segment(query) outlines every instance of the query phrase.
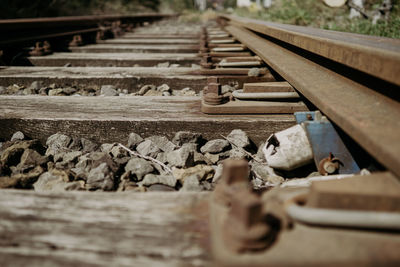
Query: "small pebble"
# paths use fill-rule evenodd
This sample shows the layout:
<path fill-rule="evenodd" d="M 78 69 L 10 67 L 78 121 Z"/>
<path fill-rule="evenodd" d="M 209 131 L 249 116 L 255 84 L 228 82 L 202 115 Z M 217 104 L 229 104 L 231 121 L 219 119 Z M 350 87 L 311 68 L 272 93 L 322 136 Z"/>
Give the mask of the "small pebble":
<path fill-rule="evenodd" d="M 10 141 L 24 140 L 25 136 L 24 135 L 21 131 L 17 131 L 19 132 L 15 132 L 12 136 Z"/>

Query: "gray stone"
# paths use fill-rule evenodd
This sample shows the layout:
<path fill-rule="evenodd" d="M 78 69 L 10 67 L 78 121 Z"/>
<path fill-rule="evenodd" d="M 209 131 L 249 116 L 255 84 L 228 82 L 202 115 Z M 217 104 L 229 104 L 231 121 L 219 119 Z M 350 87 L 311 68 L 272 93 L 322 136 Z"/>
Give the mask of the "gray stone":
<path fill-rule="evenodd" d="M 229 151 L 229 158 L 243 159 L 247 158 L 247 155 L 242 149 L 234 148 Z"/>
<path fill-rule="evenodd" d="M 156 159 L 161 162 L 165 164 L 166 163 L 168 162 L 167 155 L 168 154 L 164 152 L 160 152 L 157 156 Z"/>
<path fill-rule="evenodd" d="M 144 159 L 140 158 L 133 158 L 128 161 L 128 162 L 125 167 L 125 171 L 130 174 L 136 176 L 136 180 L 140 181 L 141 180 L 142 180 L 144 175 L 148 174 L 154 171 L 154 168 L 152 164 L 148 161 Z"/>
<path fill-rule="evenodd" d="M 74 175 L 76 179 L 82 179 L 86 180 L 91 169 L 96 167 L 103 163 L 106 163 L 111 170 L 115 172 L 118 170 L 118 165 L 114 162 L 109 154 L 105 152 L 92 152 L 81 156 L 76 164 L 74 168 L 71 169 L 71 171 Z"/>
<path fill-rule="evenodd" d="M 170 87 L 166 84 L 162 84 L 162 85 L 157 87 L 157 91 L 162 92 L 171 92 L 171 91 Z"/>
<path fill-rule="evenodd" d="M 276 174 L 273 169 L 266 164 L 254 163 L 254 161 L 251 165 L 251 170 L 255 175 L 258 178 L 264 181 L 265 182 L 274 183 L 272 184 L 280 183 L 284 181 L 284 178 L 281 177 Z"/>
<path fill-rule="evenodd" d="M 171 65 L 170 64 L 169 62 L 161 62 L 163 63 L 159 63 L 158 62 L 157 67 L 163 67 L 167 68 Z"/>
<path fill-rule="evenodd" d="M 171 187 L 175 187 L 177 181 L 175 177 L 171 175 L 164 175 L 146 174 L 142 182 L 140 184 L 144 186 L 148 186 L 156 184 L 161 184 L 166 185 Z"/>
<path fill-rule="evenodd" d="M 228 149 L 230 145 L 228 141 L 224 139 L 217 139 L 209 141 L 208 141 L 205 145 L 201 147 L 200 151 L 203 153 L 214 153 L 214 154 L 222 152 L 227 149 Z"/>
<path fill-rule="evenodd" d="M 185 179 L 182 188 L 179 190 L 185 192 L 192 191 L 197 192 L 202 191 L 202 186 L 201 186 L 199 181 L 200 179 L 199 175 L 195 174 L 193 174 Z"/>
<path fill-rule="evenodd" d="M 69 182 L 68 176 L 65 172 L 54 169 L 54 170 L 47 172 L 43 173 L 33 185 L 35 191 L 41 192 L 42 191 L 54 191 L 58 192 L 61 191 L 84 190 L 84 181 Z"/>
<path fill-rule="evenodd" d="M 151 140 L 145 140 L 145 141 L 139 144 L 136 148 L 137 152 L 142 155 L 147 156 L 149 156 L 155 158 L 160 151 L 159 147 L 154 144 Z"/>
<path fill-rule="evenodd" d="M 81 138 L 82 152 L 83 154 L 96 151 L 98 149 L 98 145 L 90 140 L 85 138 Z"/>
<path fill-rule="evenodd" d="M 24 140 L 25 136 L 24 135 L 21 131 L 18 131 L 14 133 L 11 138 L 11 141 L 22 140 Z"/>
<path fill-rule="evenodd" d="M 250 141 L 249 138 L 245 132 L 240 129 L 236 129 L 232 131 L 231 132 L 227 137 L 228 140 L 235 145 L 242 148 L 248 147 L 250 145 Z"/>
<path fill-rule="evenodd" d="M 108 96 L 117 96 L 118 94 L 115 86 L 111 85 L 104 85 L 100 87 L 102 88 L 101 89 L 100 91 L 101 95 Z"/>
<path fill-rule="evenodd" d="M 144 86 L 140 88 L 140 89 L 137 93 L 137 94 L 142 96 L 148 92 L 150 90 L 156 90 L 156 86 L 154 85 L 144 85 Z"/>
<path fill-rule="evenodd" d="M 220 179 L 222 177 L 223 165 L 224 164 L 218 164 L 218 165 L 215 169 L 215 173 L 212 180 L 213 183 L 217 183 Z"/>
<path fill-rule="evenodd" d="M 206 181 L 202 181 L 200 184 L 203 190 L 208 191 L 212 191 L 214 188 L 212 184 L 210 182 Z"/>
<path fill-rule="evenodd" d="M 251 68 L 248 72 L 248 76 L 254 77 L 258 77 L 260 74 L 260 69 L 258 68 Z"/>
<path fill-rule="evenodd" d="M 110 155 L 111 153 L 112 157 L 117 158 L 121 158 L 129 156 L 128 151 L 127 151 L 123 148 L 120 146 L 116 144 L 115 147 L 114 145 L 110 151 Z"/>
<path fill-rule="evenodd" d="M 58 88 L 56 89 L 52 89 L 48 91 L 48 95 L 51 96 L 61 96 L 65 94 L 63 94 L 63 90 L 62 88 Z"/>
<path fill-rule="evenodd" d="M 68 147 L 70 144 L 72 140 L 70 137 L 62 134 L 57 133 L 52 135 L 47 139 L 46 144 L 48 147 L 46 151 L 46 156 L 51 155 L 53 156 L 61 152 L 69 152 L 70 150 Z"/>
<path fill-rule="evenodd" d="M 69 144 L 68 148 L 72 150 L 79 151 L 82 149 L 81 139 L 79 138 L 72 138 L 72 142 Z"/>
<path fill-rule="evenodd" d="M 114 178 L 113 173 L 110 169 L 106 163 L 102 163 L 97 167 L 90 170 L 88 177 L 86 181 L 86 189 L 89 190 L 96 190 L 100 189 L 105 191 L 109 191 L 113 189 L 114 187 Z"/>
<path fill-rule="evenodd" d="M 48 95 L 49 88 L 45 87 L 44 87 L 40 89 L 39 90 L 39 94 L 42 95 Z"/>
<path fill-rule="evenodd" d="M 123 89 L 122 92 L 122 93 L 126 95 L 130 92 L 126 89 Z"/>
<path fill-rule="evenodd" d="M 23 94 L 26 95 L 35 94 L 38 92 L 36 91 L 35 90 L 30 88 L 27 88 L 23 90 Z"/>
<path fill-rule="evenodd" d="M 198 133 L 195 133 L 187 131 L 180 131 L 178 132 L 177 132 L 172 140 L 173 143 L 179 146 L 181 146 L 186 143 L 192 143 L 197 144 L 199 141 L 201 137 L 202 136 Z"/>
<path fill-rule="evenodd" d="M 5 94 L 7 90 L 7 88 L 3 86 L 0 86 L 0 94 Z"/>
<path fill-rule="evenodd" d="M 39 165 L 44 165 L 48 160 L 49 159 L 45 156 L 42 156 L 41 154 L 36 151 L 32 149 L 25 149 L 21 157 L 20 162 L 17 166 L 17 169 L 22 170 L 28 167 L 33 167 Z"/>
<path fill-rule="evenodd" d="M 183 145 L 182 147 L 174 151 L 168 153 L 167 155 L 167 159 L 168 163 L 172 166 L 185 168 L 190 167 L 194 165 L 194 152 L 192 147 L 191 146 Z"/>
<path fill-rule="evenodd" d="M 0 142 L 0 151 L 2 147 L 3 146 L 3 142 Z M 0 155 L 1 157 L 1 153 Z"/>
<path fill-rule="evenodd" d="M 70 95 L 74 94 L 77 90 L 76 88 L 70 87 L 65 87 L 67 88 L 63 88 L 63 93 L 67 94 L 65 95 Z"/>
<path fill-rule="evenodd" d="M 151 140 L 153 143 L 154 144 L 163 151 L 165 152 L 169 152 L 173 151 L 176 147 L 176 145 L 170 141 L 164 136 L 152 136 L 145 139 L 147 140 Z"/>
<path fill-rule="evenodd" d="M 27 87 L 37 92 L 43 87 L 43 82 L 41 81 L 33 81 L 29 87 Z"/>
<path fill-rule="evenodd" d="M 184 180 L 188 177 L 194 174 L 198 175 L 200 180 L 210 180 L 213 178 L 214 172 L 214 168 L 210 166 L 204 165 L 196 165 L 196 166 L 184 169 L 178 168 L 173 167 L 172 170 L 174 177 L 178 180 L 183 184 Z"/>
<path fill-rule="evenodd" d="M 224 94 L 232 92 L 236 90 L 236 88 L 229 85 L 223 85 L 221 88 L 221 93 Z"/>
<path fill-rule="evenodd" d="M 100 149 L 101 151 L 106 153 L 110 153 L 112 149 L 115 145 L 114 143 L 103 143 L 105 144 L 101 144 Z"/>
<path fill-rule="evenodd" d="M 155 90 L 151 90 L 147 91 L 144 95 L 145 96 L 162 96 L 163 94 L 163 92 Z"/>
<path fill-rule="evenodd" d="M 263 150 L 262 150 L 265 144 L 263 141 L 259 146 L 257 151 L 256 156 L 260 161 L 266 162 L 265 156 Z"/>
<path fill-rule="evenodd" d="M 162 92 L 162 96 L 171 96 L 171 93 L 169 92 Z"/>
<path fill-rule="evenodd" d="M 82 155 L 82 152 L 80 151 L 71 151 L 73 152 L 68 152 L 64 153 L 64 152 L 57 154 L 54 156 L 54 160 L 55 162 L 60 161 L 64 162 L 62 163 L 76 162 L 78 158 Z"/>
<path fill-rule="evenodd" d="M 206 157 L 201 153 L 197 152 L 194 152 L 194 163 L 195 165 L 202 164 L 212 165 L 212 162 Z"/>
<path fill-rule="evenodd" d="M 207 160 L 209 162 L 212 164 L 216 164 L 220 159 L 220 155 L 218 154 L 212 154 L 207 152 L 207 153 L 204 154 L 204 156 Z"/>

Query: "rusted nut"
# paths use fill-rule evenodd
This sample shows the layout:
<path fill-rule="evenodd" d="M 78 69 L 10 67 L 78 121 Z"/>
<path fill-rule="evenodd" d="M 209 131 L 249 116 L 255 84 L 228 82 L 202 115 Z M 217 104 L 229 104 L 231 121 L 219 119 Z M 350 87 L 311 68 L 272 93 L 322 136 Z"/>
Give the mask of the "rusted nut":
<path fill-rule="evenodd" d="M 260 198 L 249 190 L 244 189 L 237 192 L 232 198 L 230 211 L 224 223 L 223 232 L 223 236 L 226 246 L 230 249 L 236 252 L 252 251 L 264 249 L 268 246 L 269 242 L 267 237 L 270 231 L 270 227 L 266 222 L 263 212 L 263 206 Z"/>
<path fill-rule="evenodd" d="M 218 95 L 213 93 L 207 93 L 203 98 L 205 104 L 212 105 L 219 105 L 224 103 L 224 97 L 222 95 Z"/>
<path fill-rule="evenodd" d="M 223 162 L 223 170 L 221 179 L 217 186 L 215 190 L 215 198 L 217 202 L 223 205 L 228 206 L 230 205 L 233 198 L 236 193 L 237 192 L 244 189 L 248 190 L 249 184 L 249 168 L 247 160 L 240 159 L 242 160 L 234 159 L 228 159 Z"/>
<path fill-rule="evenodd" d="M 210 56 L 206 56 L 202 58 L 201 63 L 200 62 L 201 67 L 205 68 L 210 69 L 214 66 L 213 65 L 211 61 L 211 57 Z"/>
<path fill-rule="evenodd" d="M 321 175 L 327 175 L 334 174 L 338 172 L 341 164 L 340 160 L 337 158 L 333 157 L 332 153 L 330 153 L 329 157 L 323 159 L 319 162 L 318 166 L 318 170 Z"/>
<path fill-rule="evenodd" d="M 80 35 L 74 35 L 72 40 L 69 44 L 70 47 L 74 47 L 83 45 L 83 43 L 82 36 Z"/>
<path fill-rule="evenodd" d="M 43 44 L 44 53 L 47 54 L 51 54 L 52 52 L 50 43 L 48 41 L 44 41 Z"/>
<path fill-rule="evenodd" d="M 221 95 L 221 91 L 222 89 L 221 84 L 217 83 L 209 83 L 207 87 L 207 92 L 210 93 L 214 93 L 218 95 Z"/>
<path fill-rule="evenodd" d="M 208 84 L 203 90 L 203 94 L 205 95 L 210 93 L 218 95 L 218 96 L 221 95 L 221 84 L 219 84 L 219 78 L 214 76 L 212 76 L 207 78 L 207 84 Z"/>
<path fill-rule="evenodd" d="M 248 183 L 249 181 L 249 168 L 248 163 L 247 161 L 243 159 L 239 160 L 235 159 L 231 159 L 229 160 L 225 160 L 223 163 L 223 171 L 221 179 L 228 185 L 232 185 L 236 183 Z"/>
<path fill-rule="evenodd" d="M 43 44 L 42 42 L 36 42 L 35 45 L 34 49 L 29 52 L 30 55 L 33 56 L 43 56 L 45 53 L 44 49 Z"/>
<path fill-rule="evenodd" d="M 102 31 L 98 31 L 96 34 L 96 41 L 100 41 L 105 39 L 105 35 L 104 31 L 100 30 Z"/>
<path fill-rule="evenodd" d="M 207 82 L 208 84 L 213 83 L 219 83 L 219 77 L 215 76 L 211 76 L 207 77 Z"/>

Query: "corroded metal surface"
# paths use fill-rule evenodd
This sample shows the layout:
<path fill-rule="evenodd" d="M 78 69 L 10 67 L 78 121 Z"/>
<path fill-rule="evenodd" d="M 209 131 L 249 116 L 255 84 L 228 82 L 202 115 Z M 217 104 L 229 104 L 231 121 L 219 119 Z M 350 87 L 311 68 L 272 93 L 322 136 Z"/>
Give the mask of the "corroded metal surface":
<path fill-rule="evenodd" d="M 396 84 L 400 86 L 400 76 L 398 75 L 400 71 L 400 40 L 387 38 L 331 31 L 298 26 L 281 24 L 262 21 L 231 16 L 220 16 L 229 20 L 233 24 L 238 25 L 271 37 L 319 55 L 369 74 Z"/>
<path fill-rule="evenodd" d="M 398 155 L 400 148 L 399 138 L 400 134 L 400 103 L 393 99 L 337 73 L 329 68 L 322 66 L 278 45 L 255 34 L 244 28 L 229 25 L 226 30 L 246 45 L 284 78 L 304 96 L 320 109 L 330 119 L 341 128 L 382 164 L 397 175 L 400 176 L 400 159 Z"/>

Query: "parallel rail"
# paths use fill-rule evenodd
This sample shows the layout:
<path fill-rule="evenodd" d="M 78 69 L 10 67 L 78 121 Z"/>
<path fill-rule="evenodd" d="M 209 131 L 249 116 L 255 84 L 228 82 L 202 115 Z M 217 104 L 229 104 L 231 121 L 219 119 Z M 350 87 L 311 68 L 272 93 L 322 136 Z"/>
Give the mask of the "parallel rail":
<path fill-rule="evenodd" d="M 98 31 L 106 29 L 113 22 L 119 22 L 122 24 L 133 24 L 146 22 L 150 22 L 164 18 L 176 16 L 176 14 L 158 14 L 148 13 L 150 14 L 126 15 L 110 15 L 88 16 L 74 16 L 66 17 L 44 18 L 20 19 L 16 19 L 0 20 L 0 49 L 6 49 L 20 47 L 26 45 L 31 45 L 37 41 L 57 39 L 72 36 L 78 34 L 96 33 Z"/>
<path fill-rule="evenodd" d="M 400 151 L 400 106 L 398 95 L 400 80 L 400 40 L 359 35 L 265 22 L 225 15 L 221 15 L 219 19 L 227 31 L 260 57 L 358 143 L 379 162 L 395 174 L 400 177 L 400 159 L 398 155 Z"/>

